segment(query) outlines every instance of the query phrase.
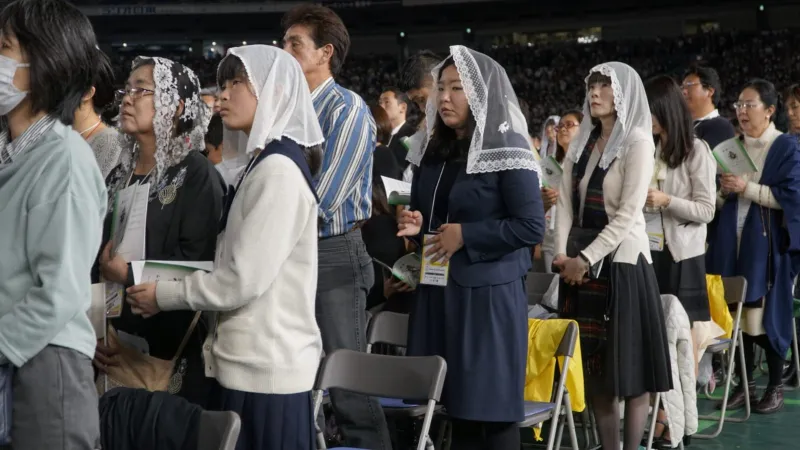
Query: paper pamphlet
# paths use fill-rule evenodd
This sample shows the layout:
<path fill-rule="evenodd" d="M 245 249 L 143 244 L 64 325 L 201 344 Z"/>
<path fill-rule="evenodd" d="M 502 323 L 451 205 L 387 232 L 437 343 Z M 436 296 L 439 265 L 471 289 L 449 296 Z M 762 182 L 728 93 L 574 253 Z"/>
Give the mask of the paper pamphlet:
<path fill-rule="evenodd" d="M 739 139 L 731 139 L 723 142 L 714 148 L 712 153 L 722 173 L 726 173 L 738 175 L 753 173 L 758 172 L 757 167 Z"/>
<path fill-rule="evenodd" d="M 374 257 L 373 260 L 385 268 L 396 278 L 402 281 L 413 289 L 417 287 L 420 277 L 421 261 L 420 256 L 414 253 L 411 253 L 399 258 L 392 267 Z"/>
<path fill-rule="evenodd" d="M 553 156 L 549 156 L 541 161 L 542 175 L 542 183 L 544 187 L 553 188 L 559 188 L 563 174 L 563 170 L 561 166 Z"/>
<path fill-rule="evenodd" d="M 644 215 L 646 222 L 646 232 L 648 236 L 650 251 L 661 251 L 664 249 L 665 239 L 662 220 L 662 216 L 660 212 L 653 213 L 645 212 Z"/>
<path fill-rule="evenodd" d="M 407 205 L 410 203 L 411 183 L 409 183 L 391 178 L 383 176 L 381 177 L 387 196 L 388 203 L 392 205 Z"/>
<path fill-rule="evenodd" d="M 209 261 L 204 261 L 200 262 L 194 261 L 133 261 L 131 264 L 135 284 L 159 281 L 180 281 L 186 276 L 198 270 L 209 272 L 213 270 L 213 262 Z"/>
<path fill-rule="evenodd" d="M 104 339 L 105 337 L 106 326 L 105 289 L 105 283 L 97 283 L 91 285 L 91 304 L 87 314 L 89 317 L 96 335 L 97 339 Z"/>

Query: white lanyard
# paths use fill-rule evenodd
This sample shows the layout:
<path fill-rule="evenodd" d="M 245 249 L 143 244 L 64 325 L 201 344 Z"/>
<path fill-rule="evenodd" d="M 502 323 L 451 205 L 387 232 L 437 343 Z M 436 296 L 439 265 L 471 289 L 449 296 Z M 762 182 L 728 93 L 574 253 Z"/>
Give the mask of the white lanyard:
<path fill-rule="evenodd" d="M 437 181 L 435 188 L 433 192 L 433 196 L 432 200 L 428 230 L 429 233 L 439 233 L 435 230 L 431 230 L 431 224 L 433 223 L 434 213 L 434 208 L 437 194 L 439 185 L 444 171 L 447 163 L 445 162 L 443 166 Z M 447 215 L 445 223 L 449 223 L 449 207 Z"/>

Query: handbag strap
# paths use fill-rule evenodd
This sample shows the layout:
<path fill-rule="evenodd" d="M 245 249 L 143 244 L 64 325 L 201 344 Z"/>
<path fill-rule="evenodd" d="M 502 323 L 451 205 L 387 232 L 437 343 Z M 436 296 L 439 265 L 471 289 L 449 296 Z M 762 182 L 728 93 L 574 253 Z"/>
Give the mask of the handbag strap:
<path fill-rule="evenodd" d="M 189 340 L 201 317 L 202 312 L 198 311 L 195 315 L 184 336 L 179 346 L 173 359 L 172 358 L 173 362 L 177 361 L 180 356 L 188 343 Z"/>

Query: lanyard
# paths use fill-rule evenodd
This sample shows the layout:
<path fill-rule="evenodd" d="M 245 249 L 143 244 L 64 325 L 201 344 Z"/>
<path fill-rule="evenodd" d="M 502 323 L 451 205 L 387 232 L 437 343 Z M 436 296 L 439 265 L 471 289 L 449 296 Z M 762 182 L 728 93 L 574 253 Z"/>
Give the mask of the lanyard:
<path fill-rule="evenodd" d="M 434 190 L 433 195 L 430 213 L 429 217 L 430 217 L 428 225 L 428 233 L 438 233 L 438 231 L 431 229 L 431 224 L 433 223 L 435 203 L 440 182 L 444 171 L 446 167 L 447 161 L 443 165 Z M 448 210 L 445 223 L 449 223 L 449 212 Z"/>

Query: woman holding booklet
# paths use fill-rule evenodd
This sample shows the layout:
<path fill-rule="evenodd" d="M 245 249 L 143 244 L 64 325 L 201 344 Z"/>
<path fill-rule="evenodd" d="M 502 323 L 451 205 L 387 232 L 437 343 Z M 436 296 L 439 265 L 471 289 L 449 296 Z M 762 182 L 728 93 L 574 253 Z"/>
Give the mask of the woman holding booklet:
<path fill-rule="evenodd" d="M 318 203 L 312 179 L 321 166 L 323 136 L 300 65 L 291 55 L 273 46 L 257 45 L 231 48 L 218 67 L 221 116 L 225 125 L 224 146 L 251 157 L 224 215 L 226 227 L 219 239 L 213 272 L 198 271 L 179 281 L 165 281 L 130 287 L 128 300 L 136 314 L 159 317 L 164 311 L 187 310 L 216 312 L 216 326 L 203 348 L 206 375 L 215 380 L 209 409 L 236 411 L 243 423 L 237 450 L 285 449 L 304 450 L 314 448 L 315 437 L 311 392 L 320 361 L 322 342 L 315 316 L 315 302 L 317 281 Z"/>
<path fill-rule="evenodd" d="M 194 72 L 182 65 L 163 58 L 137 57 L 124 89 L 116 93 L 120 103 L 120 163 L 105 180 L 109 190 L 109 213 L 104 230 L 105 245 L 99 258 L 99 272 L 107 283 L 106 293 L 121 292 L 117 297 L 121 314 L 109 322 L 114 331 L 108 341 L 114 348 L 98 343 L 94 365 L 102 372 L 115 372 L 122 357 L 116 349 L 115 340 L 162 360 L 177 358 L 169 390 L 201 406 L 205 406 L 210 386 L 204 376 L 200 348 L 207 331 L 204 321 L 196 322 L 194 312 L 175 312 L 147 319 L 134 314 L 123 300 L 125 288 L 134 284 L 130 260 L 210 261 L 213 257 L 222 208 L 223 184 L 217 171 L 203 155 L 205 131 L 210 118 L 210 112 L 200 97 L 200 84 Z M 116 219 L 117 193 L 129 192 L 131 186 L 139 196 L 146 196 L 146 217 L 137 217 L 130 211 L 126 212 L 128 226 L 121 230 Z M 187 333 L 190 338 L 181 355 L 176 354 Z M 111 374 L 107 377 L 109 388 L 117 385 L 114 380 L 122 377 Z M 137 241 L 132 250 L 125 245 L 128 238 Z M 126 237 L 119 242 L 121 232 Z"/>
<path fill-rule="evenodd" d="M 734 138 L 723 142 L 713 150 L 723 172 L 717 204 L 719 224 L 709 242 L 707 254 L 707 268 L 709 273 L 725 276 L 744 276 L 748 282 L 745 309 L 742 319 L 747 376 L 750 402 L 756 404 L 754 411 L 765 414 L 777 412 L 783 405 L 782 375 L 784 356 L 792 340 L 793 315 L 792 284 L 799 268 L 795 255 L 800 249 L 800 149 L 797 138 L 777 131 L 773 122 L 778 106 L 778 95 L 773 84 L 765 80 L 755 79 L 744 86 L 734 107 L 744 134 L 741 138 Z M 770 382 L 759 402 L 754 379 L 754 348 L 756 344 L 765 350 Z M 731 396 L 728 408 L 743 407 L 745 400 L 744 383 L 740 384 Z"/>

